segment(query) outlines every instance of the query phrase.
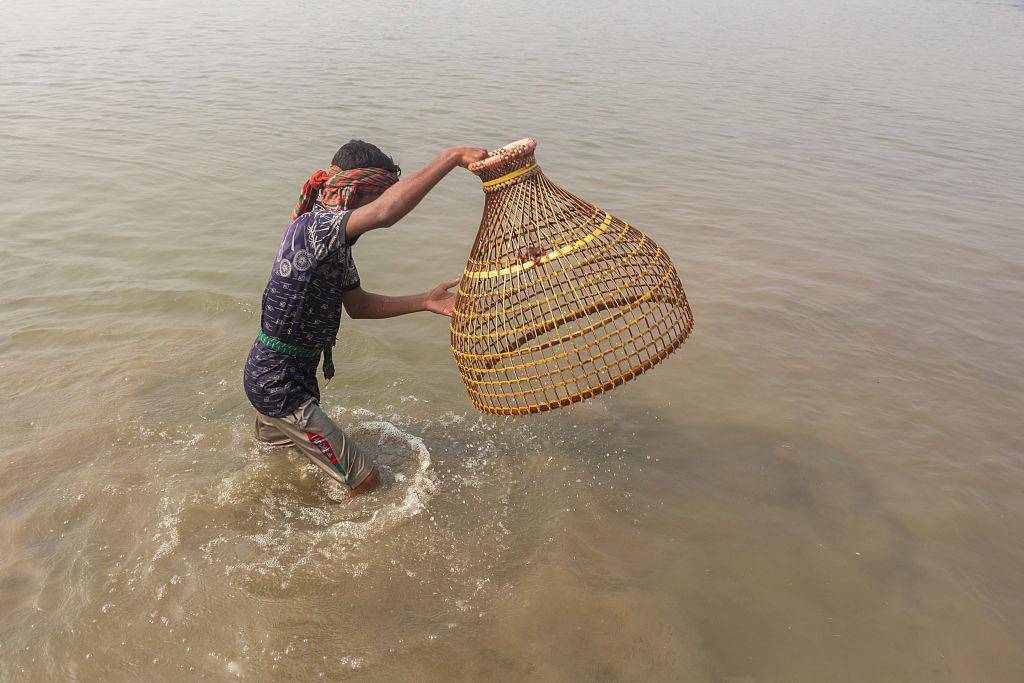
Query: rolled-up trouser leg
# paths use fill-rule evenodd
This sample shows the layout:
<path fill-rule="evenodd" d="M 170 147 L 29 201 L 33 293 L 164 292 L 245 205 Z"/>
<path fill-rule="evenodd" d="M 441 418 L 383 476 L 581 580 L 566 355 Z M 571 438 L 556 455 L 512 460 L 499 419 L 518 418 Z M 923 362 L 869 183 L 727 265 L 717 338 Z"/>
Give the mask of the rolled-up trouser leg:
<path fill-rule="evenodd" d="M 316 401 L 310 400 L 288 415 L 278 418 L 257 414 L 257 439 L 275 445 L 284 445 L 282 437 L 302 452 L 328 475 L 352 489 L 357 488 L 373 471 L 374 463 L 361 452 L 355 444 L 320 407 Z"/>

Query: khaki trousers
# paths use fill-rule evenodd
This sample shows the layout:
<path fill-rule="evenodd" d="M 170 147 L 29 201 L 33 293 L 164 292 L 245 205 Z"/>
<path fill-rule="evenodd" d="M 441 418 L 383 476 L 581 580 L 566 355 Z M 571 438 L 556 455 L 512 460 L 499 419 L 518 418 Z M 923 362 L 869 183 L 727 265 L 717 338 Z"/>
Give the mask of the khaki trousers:
<path fill-rule="evenodd" d="M 256 438 L 260 442 L 276 446 L 293 446 L 297 448 L 329 476 L 352 489 L 357 488 L 371 474 L 375 467 L 373 461 L 363 455 L 356 445 L 321 408 L 315 400 L 311 399 L 290 414 L 282 417 L 270 417 L 257 413 L 256 424 Z"/>

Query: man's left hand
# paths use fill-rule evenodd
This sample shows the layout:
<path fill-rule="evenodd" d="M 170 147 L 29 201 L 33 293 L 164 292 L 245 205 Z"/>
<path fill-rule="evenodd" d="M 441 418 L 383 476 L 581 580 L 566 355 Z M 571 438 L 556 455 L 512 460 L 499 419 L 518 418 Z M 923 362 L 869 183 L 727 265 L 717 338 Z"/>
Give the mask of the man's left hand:
<path fill-rule="evenodd" d="M 427 294 L 425 309 L 441 315 L 450 316 L 454 305 L 456 294 L 450 291 L 453 288 L 458 285 L 460 278 L 456 278 L 449 281 L 440 283 Z"/>

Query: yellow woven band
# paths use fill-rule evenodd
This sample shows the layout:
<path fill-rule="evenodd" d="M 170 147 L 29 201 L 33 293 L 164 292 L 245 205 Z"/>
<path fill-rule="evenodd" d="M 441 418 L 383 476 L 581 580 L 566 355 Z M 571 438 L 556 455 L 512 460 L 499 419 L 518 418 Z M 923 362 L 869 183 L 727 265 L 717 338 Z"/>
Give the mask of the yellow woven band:
<path fill-rule="evenodd" d="M 611 214 L 606 214 L 604 221 L 593 231 L 580 239 L 548 252 L 537 259 L 494 270 L 466 271 L 465 276 L 472 278 L 500 277 L 515 274 L 533 267 L 566 255 L 588 244 L 601 234 L 610 226 L 612 219 Z"/>
<path fill-rule="evenodd" d="M 491 180 L 483 182 L 483 187 L 490 187 L 511 180 L 520 176 L 537 167 L 537 164 L 531 164 L 522 168 L 521 168 L 507 174 Z"/>

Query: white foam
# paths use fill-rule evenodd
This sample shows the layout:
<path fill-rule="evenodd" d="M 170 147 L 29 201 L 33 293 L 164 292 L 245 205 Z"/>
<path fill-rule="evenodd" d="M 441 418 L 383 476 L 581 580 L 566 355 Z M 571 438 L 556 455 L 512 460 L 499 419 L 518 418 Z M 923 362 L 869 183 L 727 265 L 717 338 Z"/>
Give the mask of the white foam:
<path fill-rule="evenodd" d="M 161 543 L 151 560 L 150 572 L 152 570 L 152 565 L 175 549 L 180 544 L 180 536 L 177 527 L 180 510 L 173 513 L 169 512 L 170 502 L 169 497 L 162 497 L 161 502 L 161 510 L 163 514 L 160 520 L 157 532 L 154 536 L 153 540 Z"/>
<path fill-rule="evenodd" d="M 391 423 L 383 420 L 364 424 L 365 429 L 380 430 L 381 435 L 378 441 L 378 446 L 383 446 L 385 441 L 389 437 L 405 442 L 412 448 L 418 462 L 417 468 L 405 488 L 405 495 L 398 504 L 384 507 L 375 511 L 371 519 L 363 523 L 362 533 L 366 535 L 384 530 L 396 522 L 415 516 L 423 509 L 434 487 L 434 481 L 430 474 L 431 459 L 429 451 L 422 439 L 404 432 Z"/>
<path fill-rule="evenodd" d="M 257 518 L 268 522 L 256 532 L 204 544 L 207 558 L 212 561 L 222 545 L 237 547 L 237 540 L 245 541 L 258 548 L 259 557 L 254 560 L 226 564 L 225 572 L 251 577 L 273 575 L 288 580 L 295 571 L 305 567 L 315 572 L 322 558 L 340 559 L 350 554 L 360 543 L 384 533 L 414 517 L 424 509 L 435 487 L 429 450 L 423 440 L 398 428 L 391 421 L 378 420 L 360 421 L 345 431 L 364 449 L 378 458 L 386 484 L 376 492 L 338 505 L 310 505 L 297 501 L 294 486 L 266 480 L 269 468 L 261 468 L 256 482 L 252 470 L 237 472 L 226 478 L 214 490 L 218 507 L 241 503 L 240 498 L 254 486 L 270 485 L 261 497 L 262 512 Z M 318 479 L 320 485 L 327 483 L 313 464 L 308 464 L 305 471 Z M 359 573 L 366 572 L 366 563 L 357 563 L 352 570 Z M 366 410 L 353 410 L 349 415 L 374 416 Z M 237 480 L 239 476 L 246 478 L 244 483 Z"/>

